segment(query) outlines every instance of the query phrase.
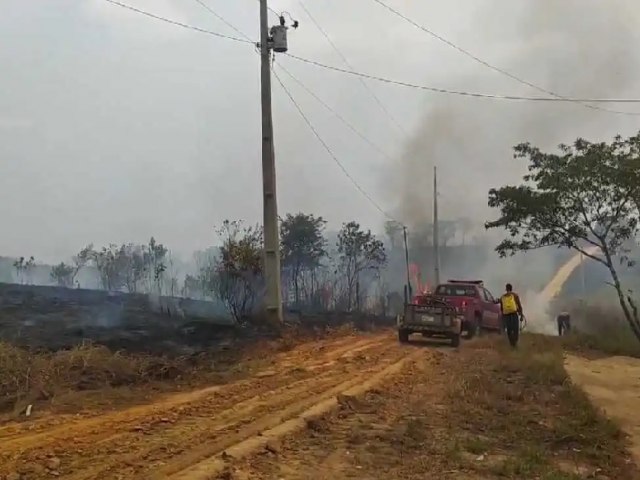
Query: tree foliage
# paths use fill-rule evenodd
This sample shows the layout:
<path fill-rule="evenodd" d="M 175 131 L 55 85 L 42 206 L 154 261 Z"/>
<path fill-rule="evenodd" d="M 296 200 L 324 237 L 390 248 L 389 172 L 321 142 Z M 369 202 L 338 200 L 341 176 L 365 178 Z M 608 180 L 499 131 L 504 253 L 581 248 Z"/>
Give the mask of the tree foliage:
<path fill-rule="evenodd" d="M 262 258 L 263 234 L 261 226 L 244 226 L 243 222 L 225 220 L 220 228 L 215 231 L 222 239 L 222 244 L 216 264 L 216 272 L 202 272 L 210 275 L 208 281 L 217 297 L 222 301 L 236 322 L 241 323 L 245 322 L 256 306 L 257 300 L 261 298 L 262 286 Z"/>
<path fill-rule="evenodd" d="M 337 247 L 340 260 L 340 272 L 343 276 L 346 284 L 344 304 L 348 310 L 355 309 L 360 310 L 363 291 L 361 283 L 364 272 L 369 271 L 375 273 L 386 263 L 386 254 L 383 242 L 377 239 L 370 230 L 364 231 L 357 222 L 353 221 L 343 225 L 338 235 Z"/>
<path fill-rule="evenodd" d="M 93 249 L 93 244 L 89 244 L 81 250 L 78 254 L 73 257 L 74 270 L 72 275 L 71 284 L 73 285 L 76 281 L 77 276 L 82 268 L 83 268 L 91 261 Z"/>
<path fill-rule="evenodd" d="M 626 247 L 630 241 L 635 242 L 639 227 L 640 183 L 640 134 L 626 139 L 617 136 L 612 143 L 592 143 L 579 138 L 572 146 L 560 145 L 558 154 L 545 153 L 528 143 L 515 146 L 515 157 L 528 160 L 530 172 L 523 177 L 524 182 L 516 186 L 512 185 L 491 189 L 489 193 L 489 206 L 500 210 L 500 218 L 486 223 L 486 228 L 504 228 L 509 235 L 495 249 L 503 256 L 517 252 L 552 246 L 571 248 L 604 265 L 609 271 L 624 314 L 636 336 L 640 339 L 640 324 L 633 299 L 622 287 L 617 271 L 620 258 L 625 258 Z M 628 265 L 634 262 L 627 259 Z"/>
<path fill-rule="evenodd" d="M 30 256 L 28 260 L 24 257 L 21 257 L 14 262 L 13 266 L 16 271 L 17 276 L 18 280 L 21 284 L 28 283 L 31 279 L 31 274 L 35 266 L 35 260 L 33 256 Z"/>
<path fill-rule="evenodd" d="M 310 283 L 310 291 L 305 292 L 312 297 L 315 289 L 315 273 L 322 260 L 327 254 L 324 233 L 326 222 L 322 217 L 316 217 L 312 214 L 299 213 L 294 215 L 289 214 L 282 220 L 280 228 L 281 244 L 281 259 L 284 272 L 288 273 L 288 277 L 293 285 L 295 304 L 299 305 L 301 301 L 301 288 L 305 287 Z"/>
<path fill-rule="evenodd" d="M 71 265 L 67 265 L 63 262 L 51 268 L 50 275 L 51 279 L 55 281 L 58 286 L 70 288 L 73 284 L 75 268 Z"/>
<path fill-rule="evenodd" d="M 124 260 L 121 254 L 124 247 L 119 247 L 115 244 L 111 244 L 98 251 L 91 252 L 91 259 L 98 272 L 102 286 L 106 290 L 112 291 L 121 289 L 125 284 Z"/>
<path fill-rule="evenodd" d="M 87 264 L 91 264 L 97 269 L 102 287 L 107 290 L 114 291 L 124 289 L 132 294 L 144 289 L 148 292 L 162 293 L 162 285 L 163 275 L 167 268 L 166 263 L 168 250 L 164 245 L 160 244 L 152 237 L 147 245 L 125 244 L 120 245 L 111 244 L 98 250 L 94 249 L 92 245 L 85 247 L 74 259 L 76 270 L 74 275 Z"/>

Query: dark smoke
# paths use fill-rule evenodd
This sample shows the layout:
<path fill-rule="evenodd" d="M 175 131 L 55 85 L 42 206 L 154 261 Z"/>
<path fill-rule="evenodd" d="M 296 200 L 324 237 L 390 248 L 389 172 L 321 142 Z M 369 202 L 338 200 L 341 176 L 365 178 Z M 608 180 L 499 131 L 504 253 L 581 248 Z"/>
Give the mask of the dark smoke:
<path fill-rule="evenodd" d="M 389 175 L 397 204 L 396 214 L 414 232 L 428 232 L 432 219 L 433 185 L 433 165 L 438 166 L 440 220 L 470 219 L 473 225 L 466 238 L 472 243 L 485 245 L 485 266 L 465 269 L 465 276 L 480 278 L 498 295 L 506 281 L 512 282 L 525 297 L 539 330 L 544 331 L 551 314 L 546 303 L 541 304 L 537 295 L 564 260 L 552 249 L 519 255 L 511 259 L 499 260 L 493 249 L 502 236 L 502 232 L 485 232 L 483 223 L 496 215 L 486 206 L 489 188 L 519 182 L 527 166 L 521 161 L 513 159 L 512 146 L 527 141 L 547 150 L 582 137 L 595 141 L 610 141 L 615 134 L 630 135 L 640 130 L 640 117 L 600 112 L 579 105 L 485 100 L 430 94 L 426 96 L 424 117 L 404 151 L 399 167 L 393 166 Z M 640 97 L 640 85 L 637 81 L 640 70 L 640 58 L 636 50 L 640 40 L 640 3 L 633 1 L 566 0 L 554 2 L 529 0 L 520 2 L 496 2 L 478 11 L 473 32 L 477 32 L 476 43 L 468 37 L 460 40 L 462 46 L 488 61 L 518 76 L 562 95 L 576 97 Z M 461 90 L 531 96 L 546 96 L 540 92 L 511 80 L 480 65 L 460 53 L 459 63 L 468 67 L 468 74 L 442 79 L 427 78 L 423 82 Z M 640 112 L 640 105 L 606 105 L 606 108 Z M 442 278 L 447 279 L 451 267 L 441 261 Z M 421 265 L 421 269 L 431 272 L 433 265 Z"/>
<path fill-rule="evenodd" d="M 481 224 L 492 215 L 486 206 L 488 188 L 518 181 L 526 166 L 512 158 L 512 146 L 527 140 L 543 148 L 552 149 L 560 143 L 569 142 L 580 136 L 595 140 L 608 140 L 617 133 L 630 134 L 640 127 L 640 117 L 618 115 L 596 111 L 578 105 L 519 103 L 430 95 L 425 106 L 425 116 L 401 159 L 402 168 L 394 168 L 392 174 L 399 203 L 396 214 L 415 229 L 432 220 L 432 165 L 438 165 L 440 213 L 443 219 L 469 217 Z M 499 58 L 485 58 L 490 62 L 532 82 L 563 95 L 587 97 L 593 96 L 608 97 L 640 96 L 640 88 L 637 83 L 640 59 L 635 50 L 639 42 L 640 6 L 637 2 L 620 0 L 608 2 L 576 0 L 557 2 L 528 1 L 524 2 L 497 2 L 477 15 L 478 43 L 502 44 L 507 53 Z M 545 94 L 505 78 L 460 54 L 460 63 L 469 65 L 475 75 L 447 79 L 448 87 L 491 93 L 508 93 L 536 96 Z M 610 109 L 633 110 L 633 105 L 609 105 Z M 470 44 L 464 46 L 480 56 L 486 55 Z"/>

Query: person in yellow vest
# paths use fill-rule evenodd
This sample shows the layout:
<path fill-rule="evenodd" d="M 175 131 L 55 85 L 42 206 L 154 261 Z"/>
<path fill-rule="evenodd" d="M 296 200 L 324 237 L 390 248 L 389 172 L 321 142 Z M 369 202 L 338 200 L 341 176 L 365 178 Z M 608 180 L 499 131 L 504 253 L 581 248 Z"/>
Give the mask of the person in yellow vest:
<path fill-rule="evenodd" d="M 515 348 L 518 344 L 520 329 L 520 323 L 523 313 L 523 311 L 519 296 L 514 292 L 511 284 L 507 283 L 505 288 L 506 292 L 501 296 L 500 301 L 503 325 L 506 329 L 507 335 L 511 346 Z"/>

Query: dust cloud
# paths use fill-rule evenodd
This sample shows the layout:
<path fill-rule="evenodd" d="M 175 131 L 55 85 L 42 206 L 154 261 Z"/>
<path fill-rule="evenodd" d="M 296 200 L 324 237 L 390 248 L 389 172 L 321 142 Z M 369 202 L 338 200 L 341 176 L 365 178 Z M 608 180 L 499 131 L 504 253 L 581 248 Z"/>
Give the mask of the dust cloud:
<path fill-rule="evenodd" d="M 414 231 L 424 231 L 432 221 L 433 189 L 433 166 L 438 166 L 438 198 L 440 221 L 469 222 L 467 237 L 475 244 L 486 245 L 490 260 L 473 275 L 484 275 L 502 287 L 505 280 L 517 277 L 516 288 L 528 298 L 533 310 L 530 316 L 544 316 L 548 301 L 537 295 L 561 263 L 554 249 L 500 260 L 493 251 L 503 232 L 485 232 L 483 223 L 496 215 L 487 207 L 487 195 L 490 188 L 518 182 L 527 169 L 524 162 L 513 159 L 512 147 L 521 142 L 530 142 L 544 149 L 554 149 L 558 144 L 570 142 L 580 136 L 594 140 L 609 140 L 616 134 L 628 135 L 638 131 L 638 117 L 603 112 L 575 104 L 501 101 L 430 95 L 424 106 L 424 117 L 402 154 L 400 167 L 392 169 L 389 182 L 397 200 L 396 215 Z M 478 35 L 488 41 L 503 45 L 501 57 L 486 60 L 536 84 L 563 95 L 577 97 L 611 97 L 640 96 L 637 86 L 640 58 L 634 51 L 639 39 L 640 6 L 637 2 L 617 0 L 610 2 L 571 0 L 560 2 L 543 2 L 529 0 L 525 2 L 496 2 L 477 10 Z M 469 72 L 447 80 L 447 87 L 468 91 L 536 96 L 548 96 L 479 65 L 461 54 L 459 62 L 469 64 Z M 483 51 L 475 51 L 473 43 L 462 46 L 482 57 Z M 633 109 L 632 105 L 607 105 L 613 109 Z"/>

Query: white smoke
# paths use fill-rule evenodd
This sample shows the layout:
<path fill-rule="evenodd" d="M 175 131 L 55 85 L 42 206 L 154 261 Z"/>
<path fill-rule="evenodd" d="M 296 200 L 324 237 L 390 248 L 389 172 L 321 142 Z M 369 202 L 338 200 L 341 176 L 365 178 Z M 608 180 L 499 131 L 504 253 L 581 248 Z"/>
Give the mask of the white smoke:
<path fill-rule="evenodd" d="M 550 302 L 549 298 L 539 292 L 529 290 L 520 295 L 523 306 L 523 310 L 527 321 L 526 331 L 546 335 L 557 335 L 555 318 L 549 310 Z"/>

